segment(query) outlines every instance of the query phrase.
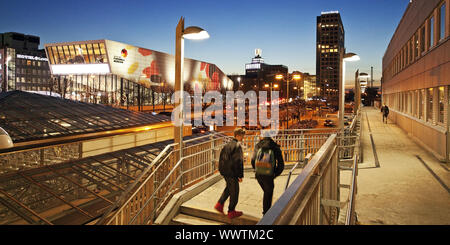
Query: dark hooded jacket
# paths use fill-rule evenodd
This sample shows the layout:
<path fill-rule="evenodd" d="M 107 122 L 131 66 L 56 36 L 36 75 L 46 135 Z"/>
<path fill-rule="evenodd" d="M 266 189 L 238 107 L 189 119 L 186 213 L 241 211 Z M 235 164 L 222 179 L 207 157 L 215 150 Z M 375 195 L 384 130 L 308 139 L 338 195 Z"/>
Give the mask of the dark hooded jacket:
<path fill-rule="evenodd" d="M 267 149 L 272 149 L 274 153 L 276 163 L 274 169 L 274 175 L 273 177 L 275 178 L 281 174 L 283 172 L 284 168 L 284 162 L 280 148 L 280 146 L 269 137 L 265 137 L 260 141 L 259 141 L 255 147 L 251 162 L 253 169 L 255 169 L 255 161 L 257 153 L 258 152 L 260 148 Z"/>
<path fill-rule="evenodd" d="M 222 176 L 228 177 L 239 178 L 243 178 L 243 153 L 242 148 L 237 140 L 233 138 L 233 140 L 225 145 L 221 151 L 219 161 L 219 171 Z"/>

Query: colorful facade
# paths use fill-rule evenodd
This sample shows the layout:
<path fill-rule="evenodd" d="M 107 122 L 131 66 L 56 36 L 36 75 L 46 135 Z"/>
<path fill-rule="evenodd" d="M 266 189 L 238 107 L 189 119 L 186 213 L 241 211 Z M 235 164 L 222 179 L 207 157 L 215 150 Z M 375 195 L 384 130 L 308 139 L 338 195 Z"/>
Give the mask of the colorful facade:
<path fill-rule="evenodd" d="M 174 91 L 175 73 L 175 57 L 168 54 L 110 40 L 87 41 L 64 43 L 46 44 L 45 48 L 50 65 L 50 69 L 54 79 L 54 91 L 64 97 L 87 102 L 98 103 L 120 106 L 136 106 L 140 109 L 144 106 L 169 104 Z M 200 88 L 203 92 L 213 90 L 227 90 L 232 89 L 232 82 L 216 65 L 209 63 L 185 58 L 184 63 L 184 90 L 190 92 Z"/>

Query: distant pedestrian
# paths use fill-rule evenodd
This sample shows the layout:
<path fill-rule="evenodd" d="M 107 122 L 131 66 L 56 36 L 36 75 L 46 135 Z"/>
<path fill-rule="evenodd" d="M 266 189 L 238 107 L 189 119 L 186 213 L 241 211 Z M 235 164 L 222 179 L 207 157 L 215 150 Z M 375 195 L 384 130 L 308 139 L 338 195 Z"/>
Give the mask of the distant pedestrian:
<path fill-rule="evenodd" d="M 214 208 L 220 213 L 224 214 L 223 210 L 225 201 L 230 197 L 230 201 L 228 207 L 228 218 L 232 219 L 243 215 L 243 212 L 234 210 L 238 202 L 239 192 L 239 182 L 242 182 L 243 174 L 243 151 L 240 143 L 243 139 L 245 135 L 245 130 L 241 128 L 236 128 L 234 131 L 234 139 L 230 142 L 225 145 L 221 151 L 219 161 L 219 170 L 220 174 L 224 177 L 226 183 L 226 187 L 223 192 L 220 198 L 216 204 Z"/>
<path fill-rule="evenodd" d="M 389 113 L 389 109 L 387 105 L 384 105 L 381 109 L 382 114 L 383 118 L 383 123 L 385 122 L 387 125 L 387 121 Z"/>
<path fill-rule="evenodd" d="M 269 210 L 272 204 L 272 200 L 274 187 L 274 179 L 282 173 L 284 169 L 284 162 L 280 148 L 281 147 L 268 136 L 261 139 L 255 147 L 251 162 L 252 166 L 255 170 L 255 176 L 264 193 L 263 200 L 263 216 Z"/>

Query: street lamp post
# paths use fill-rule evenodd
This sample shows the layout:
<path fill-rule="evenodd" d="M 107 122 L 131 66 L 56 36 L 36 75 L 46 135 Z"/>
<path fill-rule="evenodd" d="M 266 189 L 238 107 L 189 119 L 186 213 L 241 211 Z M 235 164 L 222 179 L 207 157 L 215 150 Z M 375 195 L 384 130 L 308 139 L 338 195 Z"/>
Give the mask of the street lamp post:
<path fill-rule="evenodd" d="M 342 63 L 342 78 L 340 82 L 340 90 L 341 90 L 339 94 L 339 128 L 342 129 L 344 128 L 344 123 L 345 103 L 345 62 L 357 61 L 361 59 L 360 58 L 359 56 L 353 53 L 346 53 L 343 58 Z"/>
<path fill-rule="evenodd" d="M 359 110 L 361 102 L 361 87 L 360 78 L 364 78 L 368 77 L 368 74 L 366 73 L 359 73 L 359 69 L 358 69 L 355 75 L 355 91 L 356 89 L 355 98 L 355 114 Z"/>
<path fill-rule="evenodd" d="M 5 130 L 3 130 L 0 126 L 0 149 L 4 149 L 11 148 L 14 146 L 11 138 Z"/>
<path fill-rule="evenodd" d="M 199 40 L 209 38 L 209 35 L 206 31 L 199 27 L 195 26 L 184 28 L 184 17 L 181 17 L 176 28 L 175 70 L 175 108 L 179 108 L 178 114 L 178 118 L 181 122 L 174 126 L 174 140 L 176 145 L 179 149 L 179 159 L 183 157 L 182 150 L 183 126 L 183 83 L 182 79 L 184 62 L 184 38 L 188 39 Z"/>

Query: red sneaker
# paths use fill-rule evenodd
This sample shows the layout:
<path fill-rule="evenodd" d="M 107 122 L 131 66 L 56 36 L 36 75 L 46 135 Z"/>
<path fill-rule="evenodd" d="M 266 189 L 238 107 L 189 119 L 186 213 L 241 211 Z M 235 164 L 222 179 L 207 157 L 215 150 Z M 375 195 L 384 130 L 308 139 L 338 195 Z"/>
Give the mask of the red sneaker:
<path fill-rule="evenodd" d="M 229 219 L 233 219 L 239 217 L 243 215 L 243 212 L 239 211 L 234 211 L 236 210 L 228 212 L 228 217 Z"/>
<path fill-rule="evenodd" d="M 224 205 L 219 203 L 219 201 L 214 207 L 214 209 L 218 211 L 218 212 L 223 214 L 224 215 L 225 215 L 223 211 Z"/>

